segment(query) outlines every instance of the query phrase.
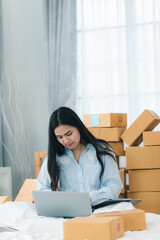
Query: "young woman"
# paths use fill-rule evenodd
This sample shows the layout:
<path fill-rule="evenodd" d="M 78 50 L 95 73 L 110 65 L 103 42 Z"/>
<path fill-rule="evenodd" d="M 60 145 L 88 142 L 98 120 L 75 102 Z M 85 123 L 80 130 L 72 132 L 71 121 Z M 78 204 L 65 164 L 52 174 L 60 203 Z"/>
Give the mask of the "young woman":
<path fill-rule="evenodd" d="M 106 141 L 95 138 L 88 130 L 75 112 L 69 108 L 65 107 L 61 107 L 53 112 L 50 118 L 49 127 L 49 133 L 48 156 L 45 160 L 42 166 L 37 179 L 37 186 L 38 190 L 50 190 L 54 191 L 58 189 L 61 191 L 76 192 L 88 192 L 93 206 L 108 199 L 117 198 L 119 195 L 123 186 L 120 178 L 118 169 L 114 154 Z"/>

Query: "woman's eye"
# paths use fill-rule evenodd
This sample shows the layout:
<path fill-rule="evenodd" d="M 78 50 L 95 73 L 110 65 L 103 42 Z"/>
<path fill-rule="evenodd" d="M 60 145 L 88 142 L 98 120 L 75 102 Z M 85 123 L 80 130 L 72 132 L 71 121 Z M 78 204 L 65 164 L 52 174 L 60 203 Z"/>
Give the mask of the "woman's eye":
<path fill-rule="evenodd" d="M 69 136 L 73 133 L 68 133 L 67 136 Z"/>
<path fill-rule="evenodd" d="M 62 139 L 62 136 L 58 136 L 57 139 Z"/>

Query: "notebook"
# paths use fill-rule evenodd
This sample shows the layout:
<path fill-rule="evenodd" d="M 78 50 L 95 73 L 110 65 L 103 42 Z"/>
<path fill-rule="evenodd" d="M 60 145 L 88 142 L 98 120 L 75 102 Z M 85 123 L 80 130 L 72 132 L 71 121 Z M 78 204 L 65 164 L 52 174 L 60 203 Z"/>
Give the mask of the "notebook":
<path fill-rule="evenodd" d="M 36 209 L 38 215 L 50 217 L 70 217 L 85 216 L 89 216 L 92 214 L 92 210 L 89 195 L 87 192 L 70 192 L 50 191 L 33 191 L 32 193 Z"/>
<path fill-rule="evenodd" d="M 114 199 L 109 199 L 103 202 L 96 205 L 92 206 L 92 210 L 96 210 L 98 208 L 106 206 L 112 204 L 124 202 L 129 202 L 133 204 L 131 205 L 134 205 L 142 201 L 139 199 L 124 198 L 116 198 Z"/>

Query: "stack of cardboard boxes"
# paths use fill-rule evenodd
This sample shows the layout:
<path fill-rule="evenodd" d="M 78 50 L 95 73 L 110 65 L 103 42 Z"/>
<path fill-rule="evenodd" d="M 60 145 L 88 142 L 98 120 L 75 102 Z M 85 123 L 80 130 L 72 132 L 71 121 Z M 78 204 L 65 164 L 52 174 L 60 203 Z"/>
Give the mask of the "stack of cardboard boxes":
<path fill-rule="evenodd" d="M 144 110 L 143 112 L 133 123 L 121 136 L 124 142 L 126 142 L 129 147 L 126 148 L 126 169 L 128 169 L 129 181 L 129 192 L 127 193 L 127 197 L 135 199 L 140 199 L 143 201 L 135 206 L 142 209 L 148 212 L 160 213 L 160 152 L 160 132 L 152 131 L 160 122 L 160 118 L 154 111 Z M 138 146 L 143 140 L 145 146 Z"/>
<path fill-rule="evenodd" d="M 133 124 L 126 130 L 127 122 L 127 118 L 126 114 L 112 114 L 84 115 L 83 122 L 92 134 L 97 138 L 106 140 L 111 146 L 118 157 L 124 155 L 124 148 L 122 147 L 123 151 L 118 152 L 117 148 L 118 144 L 123 146 L 123 139 L 130 147 L 126 147 L 126 167 L 129 172 L 129 188 L 130 192 L 128 192 L 127 197 L 142 199 L 142 203 L 135 205 L 143 209 L 137 209 L 125 211 L 121 211 L 93 214 L 92 217 L 82 217 L 74 218 L 63 223 L 64 236 L 64 240 L 79 239 L 114 239 L 118 238 L 124 234 L 124 231 L 133 231 L 146 229 L 145 211 L 144 210 L 152 212 L 160 213 L 160 167 L 160 132 L 151 132 L 157 125 L 160 121 L 159 116 L 152 111 L 145 110 Z M 137 147 L 142 141 L 142 136 L 144 140 L 144 147 Z M 123 179 L 120 168 L 120 174 L 123 182 Z M 120 116 L 120 121 L 118 120 L 118 116 Z"/>
<path fill-rule="evenodd" d="M 142 230 L 146 229 L 146 224 L 145 211 L 140 209 L 134 209 L 132 210 L 100 213 L 93 213 L 91 217 L 77 217 L 63 222 L 63 226 L 64 240 L 73 240 L 90 239 L 95 240 L 99 239 L 104 240 L 111 240 L 116 239 L 122 236 L 123 236 L 125 231 L 135 231 Z"/>
<path fill-rule="evenodd" d="M 87 114 L 83 115 L 83 122 L 90 132 L 97 138 L 102 139 L 108 142 L 108 143 L 115 153 L 116 155 L 118 165 L 119 167 L 119 156 L 124 156 L 125 154 L 124 147 L 124 143 L 120 137 L 122 133 L 126 130 L 127 124 L 127 114 L 125 113 L 105 113 L 101 114 Z M 124 169 L 119 169 L 119 172 L 124 186 L 121 192 L 121 197 L 125 197 L 126 195 L 126 182 L 125 178 L 126 174 L 126 170 Z"/>

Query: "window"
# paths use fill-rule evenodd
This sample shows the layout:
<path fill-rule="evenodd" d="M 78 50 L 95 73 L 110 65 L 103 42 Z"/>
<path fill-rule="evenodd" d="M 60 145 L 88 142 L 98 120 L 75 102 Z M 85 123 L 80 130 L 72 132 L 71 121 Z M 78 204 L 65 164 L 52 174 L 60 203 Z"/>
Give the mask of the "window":
<path fill-rule="evenodd" d="M 153 110 L 159 114 L 160 104 L 159 97 L 160 99 L 160 50 L 159 46 L 160 38 L 160 0 L 131 0 L 127 1 L 123 0 L 77 0 L 77 65 L 77 99 L 76 104 L 78 113 L 81 117 L 85 113 L 116 112 L 124 112 L 128 113 L 128 123 L 133 122 L 140 113 L 145 109 L 149 109 Z"/>

